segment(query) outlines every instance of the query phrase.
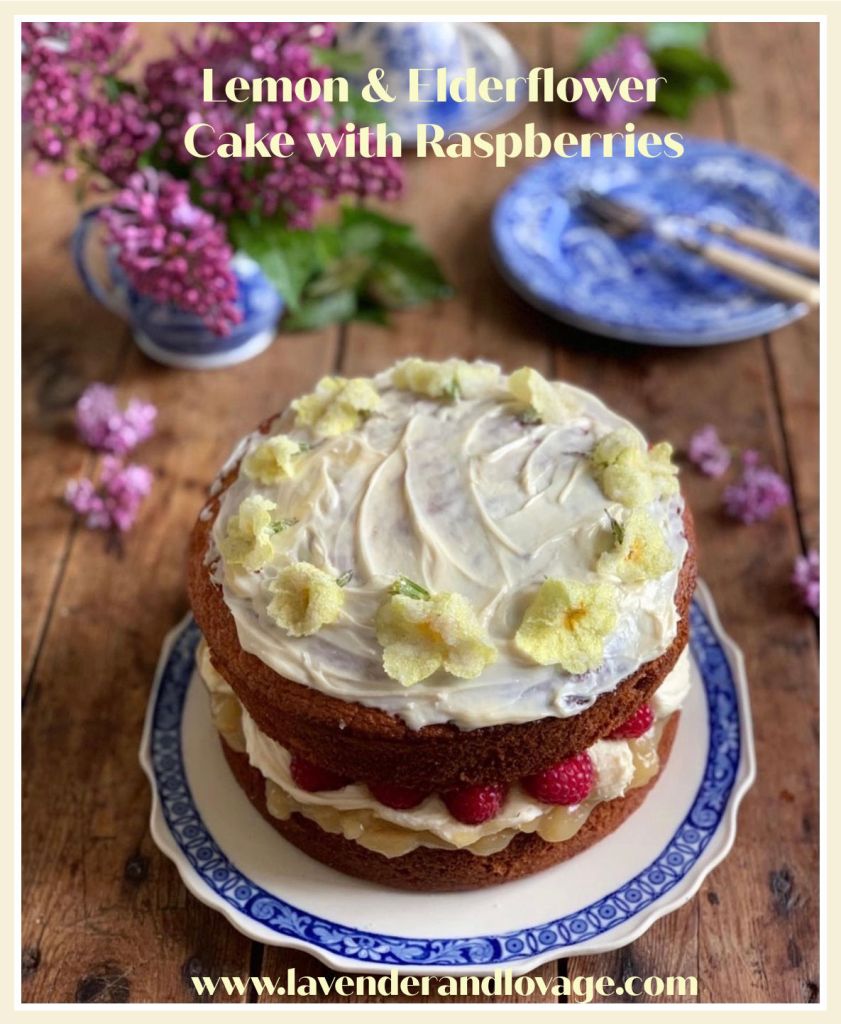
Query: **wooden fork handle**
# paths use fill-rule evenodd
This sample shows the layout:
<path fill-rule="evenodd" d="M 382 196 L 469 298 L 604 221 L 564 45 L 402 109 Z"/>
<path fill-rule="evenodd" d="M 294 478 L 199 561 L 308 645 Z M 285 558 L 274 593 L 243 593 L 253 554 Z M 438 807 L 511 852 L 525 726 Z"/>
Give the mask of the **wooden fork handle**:
<path fill-rule="evenodd" d="M 684 248 L 699 255 L 707 262 L 731 275 L 788 301 L 804 302 L 812 306 L 818 306 L 820 297 L 820 287 L 817 281 L 771 263 L 765 262 L 731 248 L 711 243 L 701 243 L 684 239 L 679 242 Z"/>
<path fill-rule="evenodd" d="M 719 223 L 711 223 L 706 225 L 709 231 L 728 238 L 771 257 L 791 264 L 817 277 L 820 270 L 820 254 L 818 250 L 769 231 L 747 226 L 736 227 Z"/>

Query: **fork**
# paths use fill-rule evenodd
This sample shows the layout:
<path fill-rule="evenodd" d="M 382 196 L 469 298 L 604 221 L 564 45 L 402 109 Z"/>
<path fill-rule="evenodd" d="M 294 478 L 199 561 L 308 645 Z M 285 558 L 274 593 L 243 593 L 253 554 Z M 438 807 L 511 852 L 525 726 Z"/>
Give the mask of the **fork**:
<path fill-rule="evenodd" d="M 804 302 L 811 306 L 818 306 L 820 298 L 819 281 L 715 242 L 702 242 L 682 234 L 664 219 L 653 218 L 636 208 L 591 189 L 578 189 L 577 196 L 582 208 L 607 228 L 624 235 L 647 231 L 662 239 L 699 256 L 706 262 L 731 275 L 789 301 Z M 680 218 L 700 225 L 714 234 L 720 235 L 815 272 L 819 270 L 819 255 L 817 251 L 776 234 L 749 227 L 734 228 L 717 222 L 694 221 L 690 218 Z"/>

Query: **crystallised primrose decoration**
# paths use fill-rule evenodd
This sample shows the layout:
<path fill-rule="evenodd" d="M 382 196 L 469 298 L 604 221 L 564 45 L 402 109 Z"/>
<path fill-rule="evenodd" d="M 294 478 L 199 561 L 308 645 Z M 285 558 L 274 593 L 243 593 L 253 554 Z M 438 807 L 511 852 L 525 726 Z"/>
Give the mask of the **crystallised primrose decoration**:
<path fill-rule="evenodd" d="M 189 586 L 194 613 L 205 636 L 198 659 L 228 763 L 250 799 L 280 832 L 303 850 L 337 869 L 392 886 L 432 890 L 475 888 L 530 874 L 574 855 L 617 827 L 639 804 L 668 756 L 689 684 L 688 615 L 695 575 L 691 518 L 680 495 L 669 444 L 648 445 L 637 431 L 590 394 L 524 368 L 506 377 L 494 364 L 408 359 L 369 380 L 329 378 L 240 443 L 218 479 L 193 531 Z"/>

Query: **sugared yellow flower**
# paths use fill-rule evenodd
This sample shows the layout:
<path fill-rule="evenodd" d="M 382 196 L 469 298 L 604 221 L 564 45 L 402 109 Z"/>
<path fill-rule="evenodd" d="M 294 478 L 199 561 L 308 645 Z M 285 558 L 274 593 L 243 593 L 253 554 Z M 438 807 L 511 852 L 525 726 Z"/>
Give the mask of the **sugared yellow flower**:
<path fill-rule="evenodd" d="M 261 568 L 272 559 L 274 552 L 272 538 L 283 526 L 283 521 L 276 518 L 277 507 L 275 503 L 259 495 L 252 495 L 242 501 L 236 514 L 228 519 L 225 536 L 220 543 L 220 551 L 225 561 L 231 565 L 241 565 L 252 572 Z"/>
<path fill-rule="evenodd" d="M 303 450 L 300 443 L 284 435 L 277 435 L 262 442 L 246 456 L 243 462 L 243 470 L 247 476 L 265 485 L 271 485 L 285 478 L 295 476 L 299 457 Z"/>
<path fill-rule="evenodd" d="M 672 446 L 664 441 L 647 449 L 642 438 L 629 428 L 622 428 L 603 437 L 594 447 L 590 457 L 593 473 L 606 496 L 629 507 L 645 505 L 660 497 L 676 494 L 679 489 L 676 477 L 678 470 L 671 460 Z"/>
<path fill-rule="evenodd" d="M 568 397 L 564 397 L 557 388 L 533 368 L 523 367 L 510 375 L 508 379 L 509 391 L 523 408 L 523 416 L 529 419 L 545 423 L 558 423 L 570 418 L 575 411 L 575 403 Z"/>
<path fill-rule="evenodd" d="M 499 368 L 492 364 L 480 362 L 472 363 L 455 358 L 439 362 L 412 357 L 401 362 L 395 366 L 392 378 L 395 387 L 428 397 L 438 399 L 474 398 L 494 387 L 498 381 L 500 373 Z"/>
<path fill-rule="evenodd" d="M 563 579 L 548 579 L 541 586 L 526 612 L 514 639 L 517 648 L 540 665 L 558 664 L 570 673 L 579 674 L 598 667 L 604 659 L 604 640 L 614 629 L 616 622 L 616 591 L 613 585 L 605 582 L 590 583 Z"/>
<path fill-rule="evenodd" d="M 336 621 L 344 604 L 344 592 L 337 580 L 322 570 L 307 562 L 298 562 L 283 568 L 269 586 L 274 595 L 267 608 L 268 615 L 292 636 L 298 637 L 312 635 L 322 627 Z"/>
<path fill-rule="evenodd" d="M 296 414 L 296 426 L 309 426 L 318 435 L 326 437 L 339 435 L 356 428 L 365 417 L 378 407 L 380 400 L 379 394 L 368 379 L 360 378 L 348 379 L 337 377 L 325 377 L 318 383 L 314 392 L 293 402 L 292 407 Z"/>
<path fill-rule="evenodd" d="M 674 567 L 674 559 L 661 529 L 647 513 L 640 509 L 634 509 L 621 524 L 611 521 L 615 544 L 611 549 L 601 554 L 597 562 L 597 571 L 602 574 L 617 577 L 625 583 L 641 582 L 659 578 Z"/>
<path fill-rule="evenodd" d="M 474 610 L 464 597 L 456 593 L 431 594 L 424 597 L 406 596 L 412 589 L 402 588 L 401 592 L 395 593 L 381 606 L 376 619 L 377 638 L 383 649 L 383 667 L 389 676 L 407 687 L 422 681 L 441 668 L 457 678 L 473 679 L 498 657 Z M 417 593 L 426 594 L 420 587 Z"/>

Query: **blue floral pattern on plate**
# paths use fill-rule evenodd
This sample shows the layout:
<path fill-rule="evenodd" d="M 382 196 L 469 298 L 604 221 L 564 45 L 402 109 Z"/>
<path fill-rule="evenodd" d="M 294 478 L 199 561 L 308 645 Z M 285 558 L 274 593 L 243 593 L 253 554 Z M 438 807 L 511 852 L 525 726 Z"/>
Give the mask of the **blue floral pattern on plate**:
<path fill-rule="evenodd" d="M 731 664 L 709 618 L 696 599 L 691 610 L 692 650 L 706 692 L 710 737 L 703 779 L 688 813 L 661 854 L 641 872 L 611 894 L 567 916 L 532 927 L 495 935 L 448 938 L 419 938 L 373 933 L 350 927 L 304 912 L 255 884 L 232 863 L 209 832 L 193 800 L 182 755 L 182 718 L 200 632 L 192 618 L 176 637 L 164 665 L 151 711 L 149 749 L 151 768 L 164 819 L 177 846 L 205 885 L 234 909 L 280 936 L 298 939 L 362 965 L 389 965 L 411 967 L 481 965 L 514 966 L 527 959 L 591 940 L 628 921 L 677 885 L 696 863 L 722 823 L 733 793 L 742 751 L 739 698 Z"/>
<path fill-rule="evenodd" d="M 579 187 L 591 187 L 653 214 L 679 217 L 683 215 L 765 228 L 812 246 L 819 245 L 819 198 L 815 190 L 782 165 L 761 154 L 718 141 L 685 138 L 685 154 L 678 158 L 632 159 L 595 153 L 591 157 L 549 158 L 526 171 L 500 198 L 493 214 L 492 239 L 495 257 L 504 277 L 527 300 L 550 315 L 591 332 L 633 342 L 681 346 L 709 345 L 752 337 L 780 327 L 806 314 L 807 306 L 775 299 L 707 265 L 703 260 L 645 232 L 622 238 L 613 237 L 591 222 L 574 198 Z"/>

